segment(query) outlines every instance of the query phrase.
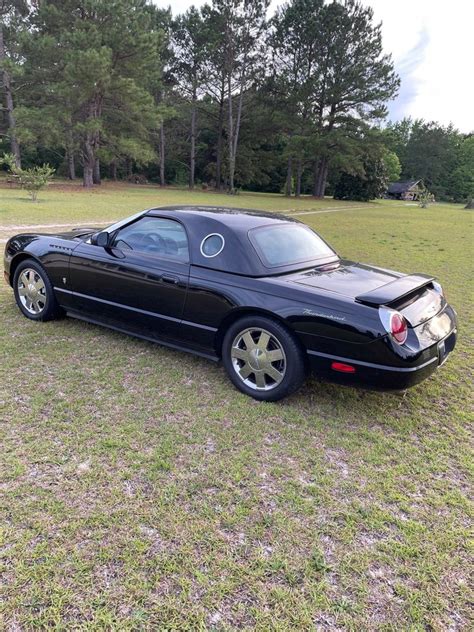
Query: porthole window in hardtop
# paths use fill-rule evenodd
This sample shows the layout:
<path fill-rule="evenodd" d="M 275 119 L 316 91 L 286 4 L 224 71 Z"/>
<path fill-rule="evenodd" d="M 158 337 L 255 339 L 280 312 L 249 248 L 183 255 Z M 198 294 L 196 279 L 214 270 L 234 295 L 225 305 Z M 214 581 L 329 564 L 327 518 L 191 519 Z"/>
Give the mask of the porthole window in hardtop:
<path fill-rule="evenodd" d="M 222 235 L 217 233 L 213 233 L 208 235 L 202 240 L 200 249 L 203 256 L 209 258 L 214 257 L 221 253 L 225 245 L 225 241 Z"/>

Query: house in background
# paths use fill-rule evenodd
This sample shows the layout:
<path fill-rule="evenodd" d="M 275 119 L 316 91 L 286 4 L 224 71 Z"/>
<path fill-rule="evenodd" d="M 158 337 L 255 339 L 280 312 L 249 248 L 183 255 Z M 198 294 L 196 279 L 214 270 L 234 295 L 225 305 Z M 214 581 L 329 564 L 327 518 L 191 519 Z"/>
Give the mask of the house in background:
<path fill-rule="evenodd" d="M 412 201 L 418 200 L 420 194 L 424 189 L 423 180 L 412 180 L 410 181 L 400 181 L 390 184 L 387 190 L 386 197 L 390 199 L 394 199 Z"/>

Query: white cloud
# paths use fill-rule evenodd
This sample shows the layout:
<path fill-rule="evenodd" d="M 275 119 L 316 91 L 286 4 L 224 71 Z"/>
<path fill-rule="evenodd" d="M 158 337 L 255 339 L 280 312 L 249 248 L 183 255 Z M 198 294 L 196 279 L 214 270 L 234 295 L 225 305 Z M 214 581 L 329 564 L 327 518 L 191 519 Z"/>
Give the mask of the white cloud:
<path fill-rule="evenodd" d="M 396 119 L 406 116 L 438 121 L 444 124 L 452 123 L 464 132 L 474 131 L 474 55 L 472 46 L 474 19 L 474 0 L 452 0 L 448 3 L 437 0 L 361 0 L 366 4 L 373 7 L 376 22 L 382 21 L 382 30 L 385 51 L 392 53 L 397 70 L 402 78 L 402 86 L 399 97 L 390 106 L 391 118 Z M 171 5 L 174 14 L 184 11 L 191 5 L 201 6 L 205 0 L 188 1 L 184 0 L 153 0 L 159 6 L 166 7 Z M 283 2 L 272 0 L 271 10 Z"/>
<path fill-rule="evenodd" d="M 399 0 L 395 2 L 384 0 L 363 0 L 373 8 L 376 21 L 382 21 L 384 49 L 393 54 L 396 67 L 402 79 L 402 85 L 398 99 L 390 107 L 392 118 L 396 119 L 406 116 L 438 121 L 444 124 L 452 123 L 463 132 L 474 131 L 474 56 L 472 48 L 472 30 L 474 23 L 474 3 L 470 0 L 452 0 L 448 3 L 437 0 Z"/>
<path fill-rule="evenodd" d="M 398 97 L 390 103 L 389 110 L 389 118 L 393 120 L 397 120 L 403 117 L 423 91 L 423 83 L 417 76 L 420 65 L 424 63 L 430 40 L 429 32 L 424 26 L 418 36 L 418 40 L 414 46 L 400 58 L 397 61 L 396 68 L 401 81 Z"/>

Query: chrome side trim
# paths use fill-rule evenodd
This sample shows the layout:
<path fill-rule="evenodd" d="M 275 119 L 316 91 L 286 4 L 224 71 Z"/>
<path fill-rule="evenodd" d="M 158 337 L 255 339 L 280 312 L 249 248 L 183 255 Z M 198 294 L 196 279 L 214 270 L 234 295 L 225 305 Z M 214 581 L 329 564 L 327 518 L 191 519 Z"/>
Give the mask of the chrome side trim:
<path fill-rule="evenodd" d="M 145 315 L 175 322 L 214 332 L 217 332 L 218 329 L 213 327 L 176 318 L 158 313 L 152 312 L 123 304 L 118 303 L 111 301 L 69 290 L 55 286 L 53 290 L 86 299 L 96 301 L 108 305 L 124 309 Z"/>
<path fill-rule="evenodd" d="M 415 367 L 392 367 L 387 365 L 383 365 L 356 360 L 349 358 L 341 357 L 314 351 L 307 350 L 308 355 L 313 355 L 350 364 L 354 364 L 371 368 L 395 372 L 415 372 L 435 362 L 438 362 L 438 357 L 435 357 L 424 363 Z"/>

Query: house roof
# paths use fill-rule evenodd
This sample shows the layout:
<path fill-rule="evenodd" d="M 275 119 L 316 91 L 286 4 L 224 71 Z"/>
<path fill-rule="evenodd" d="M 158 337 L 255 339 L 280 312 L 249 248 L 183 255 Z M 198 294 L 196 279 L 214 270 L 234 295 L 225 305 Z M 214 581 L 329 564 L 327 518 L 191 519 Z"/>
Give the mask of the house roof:
<path fill-rule="evenodd" d="M 421 180 L 411 180 L 409 181 L 400 181 L 390 184 L 388 188 L 388 193 L 397 194 L 407 192 L 421 182 Z"/>

